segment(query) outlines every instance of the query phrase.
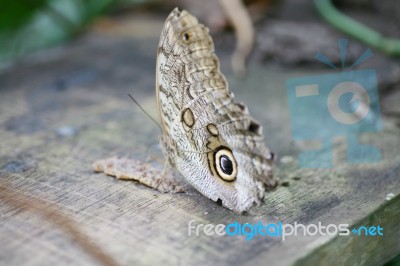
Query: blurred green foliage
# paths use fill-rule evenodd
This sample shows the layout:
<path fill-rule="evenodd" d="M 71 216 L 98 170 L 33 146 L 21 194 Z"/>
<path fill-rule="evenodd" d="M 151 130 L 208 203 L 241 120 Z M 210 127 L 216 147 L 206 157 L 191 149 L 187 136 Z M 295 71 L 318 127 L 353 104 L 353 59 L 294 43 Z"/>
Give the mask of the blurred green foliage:
<path fill-rule="evenodd" d="M 4 66 L 11 61 L 38 49 L 50 46 L 65 40 L 77 33 L 89 22 L 95 17 L 116 4 L 121 3 L 125 5 L 130 4 L 139 4 L 147 0 L 0 0 L 0 68 Z"/>
<path fill-rule="evenodd" d="M 46 4 L 46 0 L 37 0 L 31 1 L 27 0 L 25 4 L 17 1 L 3 1 L 0 5 L 1 14 L 0 19 L 0 32 L 4 32 L 11 31 L 17 29 L 22 26 L 29 20 L 33 13 L 39 9 Z"/>

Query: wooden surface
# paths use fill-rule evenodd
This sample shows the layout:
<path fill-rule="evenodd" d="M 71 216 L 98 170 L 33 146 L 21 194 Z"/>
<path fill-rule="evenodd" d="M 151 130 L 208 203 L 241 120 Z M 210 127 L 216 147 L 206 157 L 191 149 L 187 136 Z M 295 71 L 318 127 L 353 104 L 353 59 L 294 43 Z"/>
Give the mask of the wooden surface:
<path fill-rule="evenodd" d="M 145 109 L 155 117 L 154 76 L 156 46 L 164 18 L 152 20 L 138 19 L 132 22 L 121 22 L 129 31 L 121 31 L 121 26 L 102 31 L 92 30 L 65 46 L 40 53 L 14 65 L 0 74 L 0 265 L 98 265 L 100 260 L 105 264 L 130 265 L 342 265 L 380 265 L 400 253 L 400 130 L 398 120 L 383 116 L 384 130 L 376 135 L 367 135 L 364 140 L 381 149 L 384 158 L 380 163 L 368 165 L 341 164 L 333 169 L 298 169 L 296 160 L 285 164 L 278 162 L 276 174 L 286 184 L 267 194 L 263 204 L 254 207 L 245 215 L 238 215 L 207 199 L 194 190 L 181 194 L 163 194 L 138 184 L 118 180 L 92 171 L 91 163 L 97 159 L 118 155 L 141 159 L 151 156 L 159 156 L 158 129 L 127 97 L 127 93 L 132 93 Z M 252 66 L 247 80 L 239 82 L 228 74 L 230 86 L 239 100 L 245 101 L 254 115 L 264 126 L 267 144 L 280 157 L 297 155 L 301 147 L 291 141 L 288 109 L 285 91 L 286 78 L 315 74 L 316 71 L 290 70 L 259 66 Z M 293 237 L 285 241 L 269 237 L 257 237 L 247 242 L 244 237 L 216 236 L 188 236 L 188 222 L 194 219 L 198 223 L 227 224 L 236 221 L 243 223 L 295 222 L 332 224 L 347 223 L 351 225 L 381 225 L 384 229 L 384 237 L 330 236 Z M 222 59 L 223 71 L 228 73 L 229 51 L 218 51 Z M 339 142 L 337 149 L 341 157 L 344 144 Z M 390 200 L 385 200 L 389 192 L 395 196 Z"/>

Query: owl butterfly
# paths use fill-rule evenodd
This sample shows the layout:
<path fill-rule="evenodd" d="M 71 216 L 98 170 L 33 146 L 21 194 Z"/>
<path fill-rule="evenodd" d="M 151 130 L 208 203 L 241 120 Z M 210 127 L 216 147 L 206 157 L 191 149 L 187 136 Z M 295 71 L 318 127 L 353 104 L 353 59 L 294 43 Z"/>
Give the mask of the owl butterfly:
<path fill-rule="evenodd" d="M 227 80 L 219 69 L 219 61 L 214 52 L 214 47 L 208 28 L 198 22 L 196 18 L 185 10 L 180 11 L 176 7 L 167 18 L 162 31 L 158 48 L 156 75 L 156 91 L 158 110 L 160 116 L 163 133 L 161 141 L 165 155 L 170 164 L 178 169 L 188 182 L 204 195 L 214 201 L 221 200 L 224 206 L 237 212 L 243 212 L 263 198 L 265 189 L 275 187 L 277 183 L 272 174 L 272 167 L 273 155 L 265 145 L 263 141 L 262 127 L 250 115 L 245 105 L 235 102 L 233 94 L 229 91 Z"/>

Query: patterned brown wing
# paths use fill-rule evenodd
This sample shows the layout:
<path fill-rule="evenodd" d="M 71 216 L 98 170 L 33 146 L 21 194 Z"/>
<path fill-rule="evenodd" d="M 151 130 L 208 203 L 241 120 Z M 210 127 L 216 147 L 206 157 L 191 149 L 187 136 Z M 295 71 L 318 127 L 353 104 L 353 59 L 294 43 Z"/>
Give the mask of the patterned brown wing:
<path fill-rule="evenodd" d="M 277 184 L 272 175 L 272 155 L 264 143 L 261 126 L 250 116 L 245 105 L 234 102 L 233 94 L 229 91 L 226 79 L 219 69 L 219 61 L 215 54 L 212 40 L 206 27 L 198 23 L 197 19 L 186 11 L 180 11 L 176 8 L 171 13 L 166 21 L 162 32 L 158 49 L 156 76 L 156 89 L 158 108 L 163 129 L 162 143 L 164 147 L 165 155 L 169 160 L 193 186 L 203 194 L 214 201 L 221 200 L 223 205 L 232 210 L 239 212 L 246 210 L 263 197 L 265 186 L 272 187 Z"/>

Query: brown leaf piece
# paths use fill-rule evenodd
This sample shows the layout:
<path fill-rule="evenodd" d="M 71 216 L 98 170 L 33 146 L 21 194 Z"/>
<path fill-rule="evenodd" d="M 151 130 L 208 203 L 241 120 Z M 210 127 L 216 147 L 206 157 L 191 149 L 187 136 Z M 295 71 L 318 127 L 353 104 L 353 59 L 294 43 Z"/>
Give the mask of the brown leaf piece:
<path fill-rule="evenodd" d="M 176 193 L 185 191 L 183 182 L 176 178 L 171 171 L 165 171 L 165 173 L 149 164 L 144 162 L 126 158 L 111 157 L 111 158 L 104 159 L 95 161 L 92 166 L 95 172 L 103 172 L 108 175 L 116 177 L 117 179 L 128 180 L 135 180 L 142 184 L 155 189 L 163 193 L 170 192 Z"/>
<path fill-rule="evenodd" d="M 240 78 L 244 78 L 246 75 L 246 59 L 249 55 L 252 50 L 254 43 L 255 30 L 250 16 L 242 1 L 240 0 L 220 0 L 220 3 L 224 10 L 227 16 L 235 29 L 237 42 L 234 54 L 232 56 L 231 64 L 236 77 Z"/>

